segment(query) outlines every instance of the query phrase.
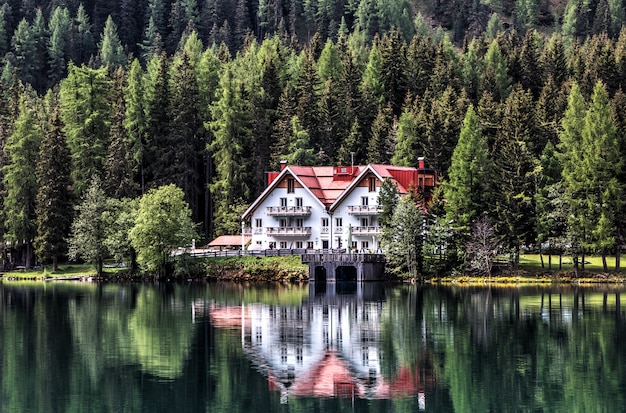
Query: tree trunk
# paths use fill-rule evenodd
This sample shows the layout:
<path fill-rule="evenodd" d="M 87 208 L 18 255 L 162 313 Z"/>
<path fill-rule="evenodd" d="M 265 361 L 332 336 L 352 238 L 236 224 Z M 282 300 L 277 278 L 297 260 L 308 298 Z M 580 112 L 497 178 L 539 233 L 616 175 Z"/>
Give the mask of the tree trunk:
<path fill-rule="evenodd" d="M 602 256 L 603 270 L 605 273 L 608 272 L 608 267 L 606 257 L 606 252 L 604 249 L 602 252 Z"/>
<path fill-rule="evenodd" d="M 621 257 L 621 248 L 619 244 L 616 249 L 615 262 L 615 268 L 616 272 L 619 272 L 620 270 L 621 265 L 620 261 Z"/>
<path fill-rule="evenodd" d="M 52 266 L 52 271 L 54 272 L 58 271 L 58 257 L 54 256 L 56 257 L 53 257 Z"/>

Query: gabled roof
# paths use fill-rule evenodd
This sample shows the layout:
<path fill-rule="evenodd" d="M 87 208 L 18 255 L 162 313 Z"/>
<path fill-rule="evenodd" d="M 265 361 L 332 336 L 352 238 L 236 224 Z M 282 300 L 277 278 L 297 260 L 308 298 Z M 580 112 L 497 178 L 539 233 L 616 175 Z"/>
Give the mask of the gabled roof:
<path fill-rule="evenodd" d="M 411 183 L 415 183 L 418 170 L 412 167 L 408 167 L 377 164 L 369 164 L 361 172 L 349 185 L 340 196 L 336 198 L 335 202 L 330 206 L 329 210 L 332 211 L 351 193 L 354 188 L 358 186 L 369 173 L 373 173 L 381 182 L 388 178 L 396 185 L 399 193 L 404 194 L 408 193 Z"/>
<path fill-rule="evenodd" d="M 289 165 L 284 168 L 245 212 L 241 218 L 249 219 L 262 201 L 288 176 L 292 177 L 315 198 L 326 210 L 333 211 L 336 207 L 355 187 L 361 183 L 369 173 L 373 173 L 381 182 L 388 178 L 397 185 L 399 194 L 407 194 L 412 184 L 416 184 L 418 174 L 425 169 L 410 167 L 376 164 L 371 164 L 366 166 L 354 166 L 342 168 L 348 168 L 349 172 L 338 175 L 338 168 L 331 166 L 303 166 Z"/>
<path fill-rule="evenodd" d="M 328 208 L 345 189 L 350 184 L 350 180 L 334 180 L 334 167 L 330 166 L 319 166 L 315 167 L 309 166 L 300 166 L 288 165 L 280 173 L 268 186 L 262 193 L 243 214 L 243 219 L 249 219 L 258 206 L 288 175 L 292 177 L 315 198 L 319 201 L 322 207 Z M 355 166 L 355 172 L 359 167 Z"/>

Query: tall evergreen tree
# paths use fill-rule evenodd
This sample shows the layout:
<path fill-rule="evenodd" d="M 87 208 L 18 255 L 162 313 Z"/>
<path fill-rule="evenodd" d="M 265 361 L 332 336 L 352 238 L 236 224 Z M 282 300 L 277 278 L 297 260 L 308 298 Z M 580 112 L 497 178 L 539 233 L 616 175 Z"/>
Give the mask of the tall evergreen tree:
<path fill-rule="evenodd" d="M 69 12 L 67 8 L 57 7 L 50 18 L 49 25 L 50 36 L 48 44 L 48 53 L 49 57 L 48 64 L 49 68 L 48 73 L 48 86 L 56 85 L 66 74 L 66 64 L 69 52 L 70 30 L 71 20 Z"/>
<path fill-rule="evenodd" d="M 201 190 L 199 177 L 202 170 L 202 156 L 204 149 L 201 134 L 202 121 L 200 116 L 198 103 L 199 99 L 197 81 L 194 67 L 187 52 L 183 52 L 175 61 L 172 67 L 170 81 L 170 114 L 171 118 L 168 138 L 169 144 L 163 159 L 163 171 L 170 181 L 182 189 L 185 195 L 185 199 L 192 211 L 192 219 L 197 222 L 201 219 L 199 206 L 203 195 Z"/>
<path fill-rule="evenodd" d="M 453 152 L 451 165 L 449 169 L 449 179 L 445 184 L 446 214 L 453 224 L 461 234 L 467 236 L 470 228 L 480 215 L 490 210 L 491 180 L 493 171 L 486 142 L 482 134 L 480 123 L 472 105 L 470 105 L 467 111 L 459 137 L 458 142 Z"/>
<path fill-rule="evenodd" d="M 72 260 L 82 259 L 91 264 L 95 267 L 97 275 L 101 276 L 103 272 L 104 260 L 109 253 L 105 243 L 106 237 L 106 224 L 105 220 L 107 208 L 107 198 L 101 186 L 101 179 L 96 175 L 94 175 L 83 195 L 82 200 L 76 208 L 76 215 L 71 225 L 70 236 L 68 240 L 69 246 L 69 258 Z"/>
<path fill-rule="evenodd" d="M 137 164 L 132 149 L 132 143 L 127 130 L 124 126 L 126 107 L 124 96 L 124 88 L 125 78 L 123 69 L 119 67 L 114 73 L 111 109 L 112 114 L 111 118 L 110 135 L 108 141 L 107 156 L 104 165 L 104 178 L 103 187 L 107 196 L 116 199 L 129 198 L 133 198 L 137 196 L 139 192 L 139 185 L 133 180 L 137 169 Z"/>
<path fill-rule="evenodd" d="M 583 147 L 589 149 L 584 151 L 583 157 L 580 161 L 586 169 L 585 177 L 589 197 L 586 201 L 586 214 L 580 218 L 591 222 L 592 252 L 598 252 L 602 254 L 604 270 L 608 270 L 606 259 L 607 253 L 613 250 L 617 244 L 618 221 L 617 217 L 623 206 L 623 183 L 618 182 L 623 172 L 623 165 L 617 133 L 613 119 L 607 93 L 602 83 L 598 82 L 595 86 L 590 105 L 585 115 L 582 133 Z"/>
<path fill-rule="evenodd" d="M 15 130 L 8 140 L 5 149 L 7 156 L 7 164 L 3 166 L 4 184 L 7 193 L 4 198 L 3 213 L 5 224 L 5 239 L 19 246 L 22 242 L 25 248 L 24 259 L 24 266 L 30 269 L 32 262 L 32 252 L 31 243 L 36 234 L 37 224 L 35 210 L 35 201 L 38 187 L 35 170 L 38 162 L 41 137 L 41 127 L 35 115 L 36 110 L 33 106 L 35 102 L 24 96 L 20 102 L 19 116 L 16 122 Z"/>
<path fill-rule="evenodd" d="M 219 98 L 211 107 L 213 121 L 209 124 L 215 137 L 209 148 L 213 156 L 215 167 L 216 176 L 211 186 L 211 191 L 216 203 L 215 220 L 227 214 L 232 205 L 239 199 L 248 200 L 250 195 L 249 166 L 246 162 L 246 151 L 250 144 L 251 132 L 249 115 L 250 111 L 249 102 L 243 94 L 243 86 L 241 80 L 234 75 L 232 67 L 227 66 L 221 78 L 218 93 Z"/>
<path fill-rule="evenodd" d="M 50 120 L 50 125 L 44 136 L 39 153 L 39 162 L 36 168 L 36 173 L 38 188 L 35 201 L 35 207 L 37 226 L 37 235 L 34 240 L 35 254 L 43 264 L 52 262 L 52 271 L 58 270 L 58 259 L 68 252 L 66 240 L 69 232 L 72 214 L 67 212 L 71 210 L 70 153 L 66 143 L 58 106 L 54 111 Z"/>
<path fill-rule="evenodd" d="M 109 67 L 112 71 L 118 67 L 126 65 L 127 58 L 125 54 L 117 32 L 117 27 L 110 15 L 106 21 L 99 45 L 99 56 L 102 64 Z"/>
<path fill-rule="evenodd" d="M 169 74 L 168 61 L 164 53 L 157 56 L 153 56 L 148 65 L 144 82 L 144 101 L 146 117 L 146 135 L 143 154 L 145 188 L 154 188 L 169 182 L 163 168 L 166 164 L 164 153 L 172 153 L 173 149 L 167 140 L 170 118 L 168 109 L 170 104 L 169 87 Z"/>
<path fill-rule="evenodd" d="M 562 174 L 564 189 L 564 196 L 568 213 L 569 238 L 575 255 L 582 249 L 583 255 L 590 243 L 591 230 L 589 226 L 590 221 L 586 220 L 587 202 L 589 198 L 589 188 L 586 181 L 587 167 L 583 162 L 585 149 L 583 143 L 582 133 L 586 111 L 585 103 L 578 84 L 574 83 L 569 94 L 567 107 L 562 120 L 562 129 L 559 135 L 559 142 L 558 146 L 562 168 Z M 576 265 L 575 270 L 579 270 Z"/>
<path fill-rule="evenodd" d="M 61 82 L 60 97 L 61 116 L 65 124 L 64 130 L 66 135 L 72 158 L 72 177 L 76 194 L 80 197 L 87 188 L 91 179 L 94 175 L 102 177 L 108 143 L 110 120 L 110 108 L 109 103 L 110 83 L 106 75 L 106 68 L 95 70 L 84 66 L 78 67 L 71 64 L 68 69 L 68 77 Z"/>
<path fill-rule="evenodd" d="M 74 26 L 73 35 L 71 43 L 71 58 L 77 65 L 86 63 L 95 52 L 95 40 L 91 22 L 83 4 L 81 3 L 78 8 L 74 20 Z"/>
<path fill-rule="evenodd" d="M 147 121 L 145 110 L 145 104 L 143 80 L 143 72 L 138 59 L 134 59 L 130 66 L 124 91 L 125 111 L 123 119 L 123 123 L 134 163 L 137 168 L 137 178 L 134 180 L 139 183 L 141 193 L 145 193 L 144 158 L 144 147 L 146 135 Z"/>

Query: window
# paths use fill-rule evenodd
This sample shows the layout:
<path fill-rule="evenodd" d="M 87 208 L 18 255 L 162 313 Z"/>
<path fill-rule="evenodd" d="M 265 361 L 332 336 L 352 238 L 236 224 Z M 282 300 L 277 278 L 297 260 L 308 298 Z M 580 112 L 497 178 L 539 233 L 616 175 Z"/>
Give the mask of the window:
<path fill-rule="evenodd" d="M 280 219 L 279 221 L 279 225 L 282 229 L 283 228 L 288 226 L 287 221 L 286 219 Z"/>
<path fill-rule="evenodd" d="M 368 198 L 367 196 L 363 196 L 362 198 L 361 196 L 361 203 L 363 206 L 367 206 L 368 204 Z"/>
<path fill-rule="evenodd" d="M 323 240 L 322 243 L 322 248 L 324 249 L 328 249 L 329 247 L 329 241 L 327 240 Z"/>
<path fill-rule="evenodd" d="M 322 218 L 321 221 L 321 226 L 324 227 L 328 227 L 329 225 L 329 219 L 327 218 Z"/>
<path fill-rule="evenodd" d="M 297 208 L 298 207 L 302 207 L 303 205 L 303 199 L 301 198 L 295 198 Z"/>
<path fill-rule="evenodd" d="M 295 180 L 292 178 L 288 178 L 287 181 L 287 192 L 290 193 L 294 193 L 295 191 Z"/>
<path fill-rule="evenodd" d="M 302 249 L 303 247 L 303 242 L 301 241 L 297 241 L 296 244 L 296 248 L 298 249 Z"/>
<path fill-rule="evenodd" d="M 307 249 L 313 249 L 314 247 L 314 243 L 312 241 L 308 241 L 307 244 Z"/>
<path fill-rule="evenodd" d="M 280 249 L 286 249 L 287 247 L 287 242 L 283 241 L 281 241 L 280 244 Z"/>
<path fill-rule="evenodd" d="M 287 198 L 280 198 L 280 206 L 282 207 L 286 207 L 287 205 Z"/>
<path fill-rule="evenodd" d="M 295 226 L 299 228 L 302 228 L 304 226 L 303 223 L 303 219 L 299 218 L 295 220 Z"/>
<path fill-rule="evenodd" d="M 258 218 L 256 219 L 255 220 L 255 227 L 259 228 L 262 227 L 262 219 Z"/>
<path fill-rule="evenodd" d="M 368 180 L 368 186 L 369 192 L 375 192 L 376 190 L 376 178 L 374 177 L 369 177 Z"/>
<path fill-rule="evenodd" d="M 361 218 L 361 225 L 362 227 L 366 227 L 370 226 L 369 218 L 365 217 L 363 218 Z"/>
<path fill-rule="evenodd" d="M 361 244 L 361 249 L 364 251 L 368 249 L 369 247 L 369 242 L 367 241 L 362 241 Z"/>
<path fill-rule="evenodd" d="M 342 227 L 342 218 L 336 218 L 336 227 Z"/>

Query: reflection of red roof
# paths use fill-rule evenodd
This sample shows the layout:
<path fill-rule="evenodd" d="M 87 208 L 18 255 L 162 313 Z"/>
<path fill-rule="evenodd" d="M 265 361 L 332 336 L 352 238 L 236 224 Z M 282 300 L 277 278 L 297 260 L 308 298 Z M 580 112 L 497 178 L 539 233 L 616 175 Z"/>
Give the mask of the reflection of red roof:
<path fill-rule="evenodd" d="M 293 385 L 290 389 L 290 393 L 296 396 L 340 397 L 362 397 L 363 393 L 363 388 L 357 380 L 351 373 L 347 364 L 344 360 L 337 356 L 336 352 L 328 352 L 320 363 L 305 375 L 300 377 L 296 377 Z"/>
<path fill-rule="evenodd" d="M 219 328 L 242 328 L 242 320 L 248 318 L 247 313 L 242 315 L 243 309 L 241 306 L 229 306 L 225 307 L 212 307 L 209 311 L 209 315 L 212 325 Z"/>

